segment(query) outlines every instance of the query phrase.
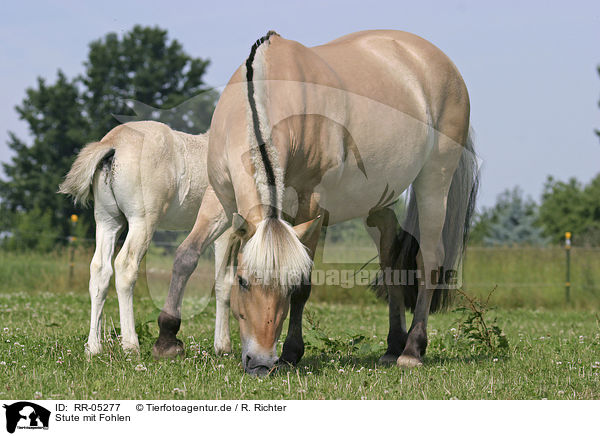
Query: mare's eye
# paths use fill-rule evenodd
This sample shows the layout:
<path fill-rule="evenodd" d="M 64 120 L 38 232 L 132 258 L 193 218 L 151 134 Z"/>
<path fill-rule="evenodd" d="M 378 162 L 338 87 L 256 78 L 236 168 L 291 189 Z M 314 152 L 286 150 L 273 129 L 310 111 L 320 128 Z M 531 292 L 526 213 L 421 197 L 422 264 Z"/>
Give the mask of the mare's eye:
<path fill-rule="evenodd" d="M 247 290 L 249 289 L 249 285 L 247 280 L 244 278 L 238 275 L 238 282 L 241 289 Z"/>

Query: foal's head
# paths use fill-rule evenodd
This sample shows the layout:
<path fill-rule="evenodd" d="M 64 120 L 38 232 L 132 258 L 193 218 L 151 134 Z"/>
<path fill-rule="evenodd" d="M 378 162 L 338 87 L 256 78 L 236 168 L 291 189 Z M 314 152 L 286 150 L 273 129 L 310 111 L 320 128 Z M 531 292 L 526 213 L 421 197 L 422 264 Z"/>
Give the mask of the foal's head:
<path fill-rule="evenodd" d="M 254 227 L 239 215 L 235 214 L 233 224 L 236 236 L 241 240 L 241 247 L 237 255 L 237 274 L 231 290 L 231 308 L 234 315 L 239 322 L 242 345 L 242 363 L 246 372 L 257 375 L 267 374 L 275 365 L 278 360 L 276 345 L 289 309 L 291 295 L 303 282 L 310 280 L 312 259 L 301 241 L 313 234 L 319 226 L 319 218 L 294 227 L 277 218 L 267 218 Z"/>

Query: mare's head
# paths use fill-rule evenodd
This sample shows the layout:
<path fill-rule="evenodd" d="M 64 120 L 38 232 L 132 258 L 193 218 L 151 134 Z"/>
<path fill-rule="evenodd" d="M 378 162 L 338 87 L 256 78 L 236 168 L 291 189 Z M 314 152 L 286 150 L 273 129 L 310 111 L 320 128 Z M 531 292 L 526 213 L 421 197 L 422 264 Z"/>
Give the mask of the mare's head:
<path fill-rule="evenodd" d="M 239 242 L 239 250 L 233 256 L 237 266 L 237 273 L 231 289 L 231 310 L 239 323 L 242 346 L 242 364 L 246 372 L 255 375 L 265 375 L 275 366 L 278 360 L 276 345 L 289 309 L 291 294 L 305 281 L 309 281 L 313 258 L 308 252 L 302 241 L 314 236 L 320 227 L 320 218 L 293 227 L 279 218 L 266 218 L 255 226 L 248 222 L 240 214 L 235 214 L 233 221 L 234 233 Z"/>

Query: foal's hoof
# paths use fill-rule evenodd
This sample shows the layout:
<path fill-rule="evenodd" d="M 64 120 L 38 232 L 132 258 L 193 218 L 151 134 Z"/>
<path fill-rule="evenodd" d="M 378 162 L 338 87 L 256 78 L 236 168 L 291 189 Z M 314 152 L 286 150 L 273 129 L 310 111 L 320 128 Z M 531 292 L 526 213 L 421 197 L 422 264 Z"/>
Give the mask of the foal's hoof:
<path fill-rule="evenodd" d="M 232 348 L 230 342 L 226 342 L 220 343 L 215 342 L 214 347 L 215 352 L 217 356 L 221 356 L 226 354 L 230 354 L 232 352 Z"/>
<path fill-rule="evenodd" d="M 391 366 L 397 363 L 398 355 L 395 355 L 386 353 L 386 354 L 379 358 L 378 363 L 379 365 L 384 366 Z"/>
<path fill-rule="evenodd" d="M 177 338 L 175 341 L 163 342 L 158 341 L 153 347 L 152 352 L 152 356 L 156 359 L 169 359 L 184 356 L 185 352 L 183 346 L 183 342 Z"/>
<path fill-rule="evenodd" d="M 88 343 L 90 342 L 86 343 L 84 347 L 85 355 L 88 360 L 92 358 L 94 356 L 98 355 L 102 353 L 102 345 L 99 343 Z"/>
<path fill-rule="evenodd" d="M 139 346 L 135 347 L 136 346 L 123 346 L 123 351 L 125 355 L 129 358 L 134 358 L 136 359 L 140 357 L 140 350 Z"/>
<path fill-rule="evenodd" d="M 406 355 L 403 355 L 399 356 L 396 362 L 398 367 L 409 368 L 413 368 L 418 367 L 423 365 L 422 361 L 420 359 L 413 356 Z"/>

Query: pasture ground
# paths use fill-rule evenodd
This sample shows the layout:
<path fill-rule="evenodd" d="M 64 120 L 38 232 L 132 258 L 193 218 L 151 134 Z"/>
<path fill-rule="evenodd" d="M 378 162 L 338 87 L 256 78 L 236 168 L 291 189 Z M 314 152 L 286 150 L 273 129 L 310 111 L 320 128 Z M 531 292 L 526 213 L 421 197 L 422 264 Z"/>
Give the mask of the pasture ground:
<path fill-rule="evenodd" d="M 376 366 L 377 358 L 384 352 L 387 329 L 387 307 L 380 302 L 358 305 L 319 302 L 309 303 L 305 326 L 308 349 L 298 368 L 284 369 L 264 379 L 248 377 L 242 373 L 239 356 L 240 344 L 234 320 L 232 324 L 234 351 L 230 356 L 216 357 L 212 349 L 214 303 L 192 318 L 184 320 L 180 334 L 186 345 L 186 359 L 155 362 L 149 354 L 157 333 L 155 304 L 149 296 L 136 295 L 135 309 L 141 336 L 141 356 L 125 356 L 118 345 L 118 307 L 114 291 L 110 293 L 105 309 L 105 352 L 88 362 L 83 352 L 88 327 L 89 296 L 85 293 L 49 292 L 9 292 L 4 289 L 0 296 L 0 399 L 454 399 L 600 399 L 600 320 L 594 311 L 511 309 L 498 309 L 488 313 L 505 332 L 509 345 L 507 352 L 498 353 L 477 349 L 457 332 L 462 314 L 454 312 L 436 314 L 430 318 L 429 347 L 424 366 L 413 370 Z"/>

